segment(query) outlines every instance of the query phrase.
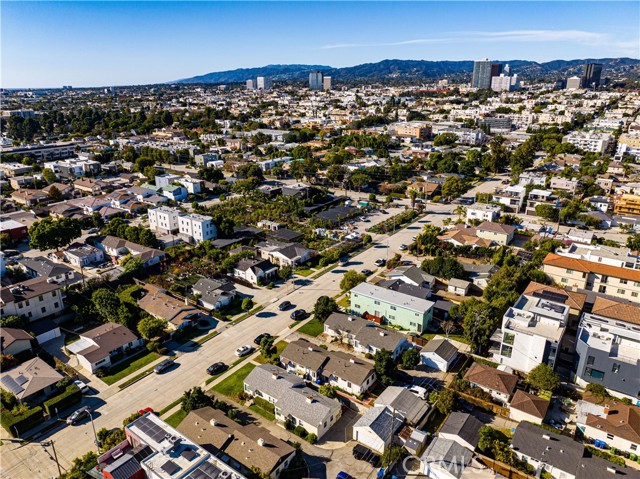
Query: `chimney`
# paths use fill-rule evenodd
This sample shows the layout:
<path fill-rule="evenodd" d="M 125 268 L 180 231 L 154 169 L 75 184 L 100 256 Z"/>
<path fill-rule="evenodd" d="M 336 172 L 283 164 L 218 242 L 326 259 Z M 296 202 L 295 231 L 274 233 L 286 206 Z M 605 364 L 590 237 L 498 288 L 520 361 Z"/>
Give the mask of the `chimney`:
<path fill-rule="evenodd" d="M 356 359 L 354 358 L 350 358 L 350 363 L 354 364 L 356 363 Z"/>
<path fill-rule="evenodd" d="M 543 439 L 547 440 L 551 440 L 551 437 L 549 435 L 545 434 L 541 437 L 543 437 Z"/>
<path fill-rule="evenodd" d="M 386 334 L 384 331 L 380 331 L 379 334 L 382 338 L 383 337 L 387 335 Z"/>
<path fill-rule="evenodd" d="M 612 466 L 608 466 L 607 468 L 607 472 L 614 474 L 617 474 L 617 470 Z"/>
<path fill-rule="evenodd" d="M 310 351 L 314 351 L 313 347 L 311 346 L 309 346 L 308 349 Z"/>
<path fill-rule="evenodd" d="M 217 426 L 217 423 L 215 419 L 213 417 L 209 422 L 211 426 Z"/>
<path fill-rule="evenodd" d="M 308 404 L 312 404 L 313 402 L 313 398 L 312 396 L 308 396 L 306 397 L 306 401 Z"/>
<path fill-rule="evenodd" d="M 609 414 L 610 410 L 610 408 L 609 404 L 606 404 L 604 407 L 603 412 L 605 416 Z"/>
<path fill-rule="evenodd" d="M 277 372 L 272 372 L 272 379 L 278 379 L 278 375 Z"/>
<path fill-rule="evenodd" d="M 354 321 L 354 318 L 350 316 L 348 317 L 348 321 Z"/>
<path fill-rule="evenodd" d="M 265 445 L 266 444 L 264 439 L 262 438 L 258 438 L 257 443 L 259 446 L 264 447 Z"/>

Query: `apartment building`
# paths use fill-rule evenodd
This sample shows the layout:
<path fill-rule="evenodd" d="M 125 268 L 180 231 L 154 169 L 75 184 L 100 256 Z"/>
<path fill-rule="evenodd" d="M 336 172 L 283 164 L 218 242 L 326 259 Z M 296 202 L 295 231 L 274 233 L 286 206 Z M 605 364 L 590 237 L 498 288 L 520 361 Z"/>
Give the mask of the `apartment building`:
<path fill-rule="evenodd" d="M 434 302 L 399 292 L 387 289 L 366 282 L 358 285 L 350 291 L 350 308 L 355 314 L 382 324 L 386 323 L 397 326 L 409 331 L 421 333 L 425 331 L 433 315 Z"/>
<path fill-rule="evenodd" d="M 559 298 L 548 292 L 544 293 L 523 294 L 504 314 L 501 328 L 494 333 L 497 345 L 493 354 L 494 361 L 520 371 L 527 373 L 539 364 L 544 363 L 554 368 L 559 351 L 559 347 L 570 315 L 570 308 Z"/>
<path fill-rule="evenodd" d="M 552 280 L 564 287 L 576 290 L 583 289 L 637 302 L 640 301 L 640 270 L 618 267 L 602 263 L 572 258 L 553 253 L 549 253 L 544 259 L 542 269 Z"/>
<path fill-rule="evenodd" d="M 619 215 L 640 215 L 640 195 L 624 194 L 614 202 L 614 214 Z"/>
<path fill-rule="evenodd" d="M 30 322 L 62 312 L 65 308 L 62 291 L 63 286 L 55 282 L 51 282 L 46 278 L 35 278 L 21 283 L 3 287 L 0 291 L 0 316 L 4 317 L 13 315 L 25 317 Z"/>
<path fill-rule="evenodd" d="M 406 122 L 402 123 L 394 123 L 388 127 L 391 135 L 402 138 L 408 138 L 418 140 L 427 140 L 432 133 L 431 126 L 425 122 Z"/>
<path fill-rule="evenodd" d="M 532 189 L 529 194 L 526 205 L 526 214 L 533 215 L 537 214 L 535 208 L 540 205 L 549 205 L 555 208 L 559 208 L 559 202 L 558 197 L 554 195 L 552 191 L 548 190 L 536 189 Z"/>
<path fill-rule="evenodd" d="M 205 240 L 214 239 L 217 237 L 217 230 L 210 217 L 197 214 L 189 214 L 183 213 L 173 208 L 161 206 L 157 208 L 149 209 L 148 214 L 150 230 L 160 234 L 177 234 L 190 243 L 199 243 Z"/>
<path fill-rule="evenodd" d="M 526 188 L 521 185 L 511 185 L 502 190 L 496 191 L 493 195 L 492 202 L 499 203 L 505 205 L 510 211 L 519 212 L 522 208 L 525 200 Z"/>
<path fill-rule="evenodd" d="M 565 247 L 556 249 L 556 254 L 563 256 L 619 267 L 640 270 L 640 255 L 633 252 L 628 248 L 586 244 L 574 244 Z"/>
<path fill-rule="evenodd" d="M 480 203 L 475 203 L 475 204 L 467 206 L 466 211 L 466 221 L 467 225 L 471 221 L 478 221 L 482 222 L 487 221 L 491 222 L 496 221 L 500 218 L 502 209 L 497 205 Z"/>
<path fill-rule="evenodd" d="M 595 153 L 604 153 L 608 150 L 609 145 L 613 143 L 614 139 L 612 135 L 607 133 L 599 133 L 575 131 L 563 137 L 562 143 L 569 143 L 584 151 Z"/>
<path fill-rule="evenodd" d="M 498 223 L 494 223 L 489 221 L 485 221 L 478 226 L 476 234 L 478 237 L 490 241 L 499 245 L 508 245 L 513 239 L 515 234 L 516 228 L 510 225 L 506 225 Z"/>
<path fill-rule="evenodd" d="M 518 184 L 522 186 L 526 186 L 531 185 L 536 186 L 545 187 L 546 183 L 546 176 L 538 173 L 528 172 L 523 172 L 519 177 Z"/>
<path fill-rule="evenodd" d="M 579 179 L 569 179 L 558 177 L 552 177 L 550 181 L 550 188 L 553 190 L 559 190 L 566 191 L 574 194 L 576 189 L 579 184 Z"/>
<path fill-rule="evenodd" d="M 640 400 L 640 377 L 638 371 L 640 361 L 640 305 L 624 302 L 619 302 L 597 296 L 590 312 L 583 313 L 578 329 L 576 349 L 577 355 L 575 367 L 575 382 L 582 386 L 592 382 L 602 385 L 614 394 L 627 396 L 633 400 Z"/>

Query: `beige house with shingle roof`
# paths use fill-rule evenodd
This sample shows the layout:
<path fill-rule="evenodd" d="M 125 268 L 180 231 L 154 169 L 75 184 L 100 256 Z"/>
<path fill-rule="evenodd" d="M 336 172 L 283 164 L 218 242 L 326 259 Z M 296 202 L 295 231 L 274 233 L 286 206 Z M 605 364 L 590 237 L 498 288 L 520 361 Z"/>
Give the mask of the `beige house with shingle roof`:
<path fill-rule="evenodd" d="M 534 395 L 517 389 L 509 406 L 510 418 L 519 422 L 526 421 L 538 424 L 541 424 L 545 417 L 550 404 L 549 401 Z"/>
<path fill-rule="evenodd" d="M 57 391 L 56 383 L 63 379 L 63 376 L 41 359 L 37 357 L 10 369 L 0 372 L 0 388 L 11 393 L 21 402 L 39 403 Z"/>
<path fill-rule="evenodd" d="M 137 301 L 138 306 L 148 313 L 157 318 L 166 320 L 170 329 L 177 330 L 191 325 L 198 319 L 201 314 L 200 310 L 192 306 L 186 304 L 167 294 L 166 290 L 151 284 L 144 284 L 145 295 Z"/>
<path fill-rule="evenodd" d="M 473 363 L 463 378 L 468 380 L 471 386 L 480 388 L 490 394 L 495 399 L 502 402 L 504 405 L 508 404 L 515 390 L 518 379 L 516 375 L 502 371 L 487 365 L 479 363 Z"/>

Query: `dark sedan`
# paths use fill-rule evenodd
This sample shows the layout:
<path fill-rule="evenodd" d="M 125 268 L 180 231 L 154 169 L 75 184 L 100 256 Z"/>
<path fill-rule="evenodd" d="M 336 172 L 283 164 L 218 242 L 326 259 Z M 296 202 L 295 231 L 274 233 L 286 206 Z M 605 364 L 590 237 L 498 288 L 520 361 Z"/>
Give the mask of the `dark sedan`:
<path fill-rule="evenodd" d="M 280 311 L 284 311 L 290 308 L 292 305 L 290 301 L 283 301 L 278 307 Z"/>
<path fill-rule="evenodd" d="M 216 362 L 208 367 L 207 369 L 207 373 L 212 376 L 218 374 L 222 373 L 227 367 L 225 363 L 221 362 Z"/>
<path fill-rule="evenodd" d="M 270 338 L 272 336 L 268 333 L 263 333 L 259 335 L 254 339 L 254 344 L 258 345 L 258 347 L 261 343 L 262 339 L 266 338 Z"/>
<path fill-rule="evenodd" d="M 310 315 L 303 309 L 299 309 L 297 310 L 296 310 L 290 315 L 291 319 L 296 320 L 301 320 L 305 319 Z"/>

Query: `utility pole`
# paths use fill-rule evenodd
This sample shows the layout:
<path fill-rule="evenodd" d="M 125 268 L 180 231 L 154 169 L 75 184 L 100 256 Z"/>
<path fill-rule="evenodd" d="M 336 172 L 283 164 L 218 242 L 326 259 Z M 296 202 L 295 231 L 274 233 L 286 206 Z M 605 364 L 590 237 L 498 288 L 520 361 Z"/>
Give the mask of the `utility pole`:
<path fill-rule="evenodd" d="M 46 446 L 51 445 L 53 452 L 54 456 L 54 460 L 56 463 L 57 468 L 58 472 L 58 476 L 62 476 L 62 472 L 61 467 L 58 460 L 57 453 L 55 447 L 55 443 L 52 439 L 51 441 L 45 442 L 40 443 L 45 450 L 46 452 Z"/>

